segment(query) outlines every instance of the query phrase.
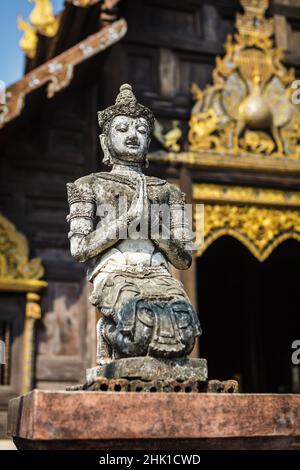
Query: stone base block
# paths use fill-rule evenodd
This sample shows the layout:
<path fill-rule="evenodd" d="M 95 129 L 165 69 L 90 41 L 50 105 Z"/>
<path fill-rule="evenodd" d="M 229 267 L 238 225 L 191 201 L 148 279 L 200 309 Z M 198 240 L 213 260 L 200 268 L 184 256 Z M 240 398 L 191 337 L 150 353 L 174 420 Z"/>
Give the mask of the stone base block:
<path fill-rule="evenodd" d="M 8 421 L 8 432 L 19 449 L 85 449 L 108 450 L 163 450 L 246 449 L 300 449 L 300 395 L 250 394 L 142 393 L 110 392 L 57 392 L 36 390 L 28 394 L 10 401 Z"/>
<path fill-rule="evenodd" d="M 105 365 L 87 369 L 87 382 L 91 382 L 98 377 L 103 377 L 115 379 L 137 379 L 145 381 L 164 380 L 193 381 L 207 381 L 207 363 L 206 359 L 189 358 L 167 359 L 158 359 L 148 356 L 141 357 L 136 357 L 124 358 L 112 361 Z"/>

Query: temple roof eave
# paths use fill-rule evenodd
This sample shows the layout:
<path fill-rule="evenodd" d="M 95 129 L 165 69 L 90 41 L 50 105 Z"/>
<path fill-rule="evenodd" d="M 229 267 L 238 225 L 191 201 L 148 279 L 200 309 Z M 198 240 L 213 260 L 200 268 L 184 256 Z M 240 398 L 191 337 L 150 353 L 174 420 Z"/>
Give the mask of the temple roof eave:
<path fill-rule="evenodd" d="M 100 53 L 122 39 L 127 31 L 127 24 L 125 19 L 122 18 L 101 28 L 98 32 L 93 34 L 81 41 L 77 44 L 29 72 L 21 79 L 6 89 L 6 105 L 1 105 L 0 122 L 0 128 L 5 126 L 9 122 L 19 116 L 23 110 L 26 96 L 46 85 L 47 87 L 47 97 L 52 98 L 55 94 L 69 86 L 73 79 L 76 70 L 76 66 Z"/>

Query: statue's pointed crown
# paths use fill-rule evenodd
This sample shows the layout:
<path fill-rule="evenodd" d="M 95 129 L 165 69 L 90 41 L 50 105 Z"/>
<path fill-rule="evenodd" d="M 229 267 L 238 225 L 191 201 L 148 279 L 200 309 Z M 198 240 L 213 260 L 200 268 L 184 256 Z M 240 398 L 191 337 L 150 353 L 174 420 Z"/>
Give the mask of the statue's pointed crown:
<path fill-rule="evenodd" d="M 136 118 L 141 117 L 147 120 L 151 133 L 154 125 L 154 116 L 151 110 L 137 102 L 137 99 L 133 93 L 131 85 L 127 84 L 123 84 L 120 88 L 115 104 L 109 107 L 102 111 L 98 111 L 98 119 L 99 125 L 102 130 L 105 128 L 106 124 L 110 122 L 113 118 L 119 115 L 123 115 Z"/>

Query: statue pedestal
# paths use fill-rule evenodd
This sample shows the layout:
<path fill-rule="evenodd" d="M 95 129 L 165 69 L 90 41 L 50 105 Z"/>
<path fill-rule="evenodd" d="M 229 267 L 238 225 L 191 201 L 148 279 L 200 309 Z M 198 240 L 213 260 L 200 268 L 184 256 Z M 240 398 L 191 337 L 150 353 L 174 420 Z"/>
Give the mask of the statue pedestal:
<path fill-rule="evenodd" d="M 165 393 L 111 392 L 64 392 L 35 390 L 23 396 L 10 401 L 8 423 L 8 434 L 13 438 L 18 449 L 85 449 L 108 450 L 190 450 L 219 449 L 300 449 L 300 395 L 248 394 Z"/>
<path fill-rule="evenodd" d="M 110 361 L 107 365 L 99 366 L 93 368 L 87 369 L 87 382 L 91 382 L 99 377 L 118 379 L 137 379 L 145 381 L 154 381 L 159 377 L 160 380 L 203 381 L 207 381 L 208 375 L 206 359 L 200 358 L 159 359 L 147 356 L 126 358 Z"/>

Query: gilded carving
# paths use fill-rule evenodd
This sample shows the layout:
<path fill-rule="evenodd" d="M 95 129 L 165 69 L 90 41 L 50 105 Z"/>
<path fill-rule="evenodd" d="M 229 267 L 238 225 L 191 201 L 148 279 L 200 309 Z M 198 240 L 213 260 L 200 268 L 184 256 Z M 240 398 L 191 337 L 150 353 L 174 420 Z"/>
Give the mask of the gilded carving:
<path fill-rule="evenodd" d="M 272 155 L 260 154 L 255 154 L 241 150 L 238 154 L 227 154 L 224 152 L 217 153 L 216 151 L 209 149 L 205 150 L 201 150 L 184 152 L 170 152 L 160 151 L 152 153 L 148 156 L 150 161 L 165 163 L 172 163 L 172 165 L 179 165 L 183 164 L 192 168 L 196 167 L 201 168 L 209 167 L 213 168 L 251 170 L 256 172 L 265 171 L 272 171 L 273 173 L 296 174 L 300 174 L 300 159 L 295 158 L 283 159 L 276 158 Z M 297 154 L 294 156 L 300 155 L 300 146 L 298 146 Z"/>
<path fill-rule="evenodd" d="M 247 130 L 245 134 L 244 138 L 240 139 L 240 144 L 242 148 L 250 152 L 266 154 L 271 154 L 275 146 L 274 142 L 271 138 L 267 133 L 260 131 L 256 131 L 258 132 Z"/>
<path fill-rule="evenodd" d="M 241 0 L 244 10 L 244 15 L 237 15 L 236 24 L 237 32 L 233 37 L 229 36 L 225 45 L 225 57 L 216 59 L 216 66 L 213 73 L 213 85 L 202 91 L 194 83 L 192 90 L 196 102 L 193 109 L 190 121 L 189 142 L 190 150 L 199 152 L 208 150 L 217 153 L 238 155 L 243 154 L 254 156 L 264 156 L 298 158 L 299 150 L 300 132 L 299 128 L 300 116 L 296 106 L 291 103 L 292 83 L 295 77 L 293 69 L 286 69 L 282 63 L 282 52 L 273 46 L 274 20 L 264 17 L 269 1 Z"/>
<path fill-rule="evenodd" d="M 300 241 L 300 192 L 290 193 L 277 190 L 198 184 L 193 188 L 194 201 L 206 201 L 204 209 L 204 241 L 198 253 L 200 255 L 217 239 L 224 235 L 229 235 L 235 238 L 245 245 L 254 256 L 260 261 L 264 261 L 273 251 L 277 246 L 285 240 L 292 238 Z M 196 209 L 195 214 L 196 221 L 202 215 Z M 202 241 L 202 232 L 196 237 Z M 196 227 L 202 225 L 196 223 Z"/>
<path fill-rule="evenodd" d="M 300 208 L 300 192 L 294 191 L 284 191 L 275 189 L 271 189 L 247 187 L 232 186 L 200 183 L 198 184 L 194 184 L 193 189 L 193 198 L 197 201 L 217 201 L 236 203 L 242 203 L 260 205 L 268 205 Z"/>
<path fill-rule="evenodd" d="M 215 240 L 224 235 L 229 235 L 237 239 L 246 246 L 253 255 L 260 261 L 264 261 L 280 243 L 288 239 L 293 238 L 300 241 L 300 215 L 298 211 L 282 211 L 275 209 L 251 207 L 251 206 L 242 207 L 231 205 L 205 205 L 205 240 L 199 253 L 199 255 Z"/>
<path fill-rule="evenodd" d="M 169 131 L 165 132 L 163 127 L 161 123 L 156 119 L 155 122 L 153 134 L 155 139 L 167 150 L 175 152 L 179 152 L 181 148 L 179 143 L 178 143 L 182 136 L 182 132 L 179 126 L 179 123 L 176 119 L 171 122 L 172 127 Z"/>
<path fill-rule="evenodd" d="M 221 150 L 220 140 L 214 133 L 218 128 L 219 124 L 219 120 L 213 108 L 209 108 L 206 112 L 199 112 L 191 115 L 190 124 L 189 139 L 197 148 L 200 146 L 207 149 L 214 148 L 217 150 Z"/>
<path fill-rule="evenodd" d="M 26 297 L 27 301 L 25 314 L 26 318 L 31 318 L 36 320 L 41 318 L 41 308 L 39 304 L 40 298 L 39 294 L 33 293 L 28 293 Z"/>
<path fill-rule="evenodd" d="M 0 280 L 5 279 L 9 280 L 18 279 L 38 280 L 43 276 L 44 270 L 40 259 L 36 258 L 29 260 L 28 255 L 28 244 L 26 238 L 16 230 L 15 226 L 2 215 L 0 213 Z"/>

